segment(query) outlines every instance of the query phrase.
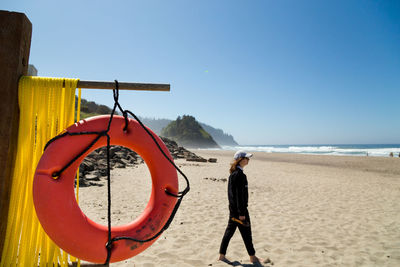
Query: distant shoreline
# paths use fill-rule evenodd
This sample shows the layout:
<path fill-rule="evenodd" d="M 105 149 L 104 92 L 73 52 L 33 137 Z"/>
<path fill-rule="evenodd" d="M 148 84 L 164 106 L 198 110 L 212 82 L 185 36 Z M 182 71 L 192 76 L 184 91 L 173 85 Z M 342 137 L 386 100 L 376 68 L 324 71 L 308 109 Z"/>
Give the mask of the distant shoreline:
<path fill-rule="evenodd" d="M 382 173 L 394 175 L 400 175 L 400 158 L 382 157 L 371 157 L 349 156 L 343 157 L 335 155 L 302 154 L 298 153 L 267 153 L 254 151 L 251 161 L 256 161 L 273 162 L 287 164 L 293 164 L 307 166 L 322 166 L 343 169 L 341 170 L 349 169 L 374 173 Z M 198 149 L 196 150 L 190 150 L 198 155 L 208 157 L 213 157 L 217 158 L 222 157 L 233 157 L 233 151 L 223 150 L 212 150 Z"/>
<path fill-rule="evenodd" d="M 400 153 L 400 144 L 347 144 L 343 145 L 337 144 L 325 144 L 321 145 L 250 145 L 228 146 L 224 146 L 219 149 L 214 148 L 200 149 L 201 150 L 217 150 L 230 151 L 245 150 L 251 152 L 280 153 L 294 154 L 317 155 L 346 156 L 355 156 L 360 157 L 360 156 L 383 157 L 399 157 Z"/>

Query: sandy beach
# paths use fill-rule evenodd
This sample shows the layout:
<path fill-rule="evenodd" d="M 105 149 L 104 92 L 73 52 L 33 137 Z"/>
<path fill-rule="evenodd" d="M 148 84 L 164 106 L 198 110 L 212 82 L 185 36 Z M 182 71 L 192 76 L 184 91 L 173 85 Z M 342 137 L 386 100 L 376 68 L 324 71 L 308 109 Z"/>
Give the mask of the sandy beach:
<path fill-rule="evenodd" d="M 257 256 L 271 259 L 275 266 L 400 266 L 400 158 L 332 156 L 266 153 L 255 153 L 249 164 L 245 169 L 249 185 L 249 210 L 252 222 L 253 240 Z M 137 256 L 125 261 L 111 264 L 111 266 L 231 266 L 226 263 L 217 261 L 219 247 L 228 219 L 227 181 L 229 165 L 233 151 L 192 150 L 197 154 L 205 158 L 217 158 L 217 163 L 188 162 L 182 159 L 176 161 L 190 180 L 191 188 L 169 229 L 149 248 Z M 150 195 L 151 184 L 150 175 L 145 163 L 132 168 L 112 170 L 112 219 L 114 225 L 122 225 L 134 220 L 143 210 Z M 80 207 L 92 220 L 106 225 L 107 211 L 106 186 L 93 186 L 79 189 Z M 228 248 L 227 257 L 236 266 L 253 266 L 250 262 L 238 230 L 232 239 Z M 180 178 L 180 187 L 184 188 L 184 180 Z"/>

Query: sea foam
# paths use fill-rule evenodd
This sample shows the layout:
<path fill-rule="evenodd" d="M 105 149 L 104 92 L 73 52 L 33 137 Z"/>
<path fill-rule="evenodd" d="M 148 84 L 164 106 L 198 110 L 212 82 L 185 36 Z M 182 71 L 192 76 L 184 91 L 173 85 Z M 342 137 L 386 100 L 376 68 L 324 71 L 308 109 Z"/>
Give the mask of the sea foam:
<path fill-rule="evenodd" d="M 367 156 L 388 157 L 392 152 L 394 157 L 398 157 L 400 152 L 400 145 L 265 145 L 267 146 L 262 145 L 258 146 L 225 146 L 221 149 L 226 150 L 231 150 L 235 151 L 237 150 L 254 151 L 270 153 L 293 153 L 306 154 L 327 155 L 350 156 Z"/>

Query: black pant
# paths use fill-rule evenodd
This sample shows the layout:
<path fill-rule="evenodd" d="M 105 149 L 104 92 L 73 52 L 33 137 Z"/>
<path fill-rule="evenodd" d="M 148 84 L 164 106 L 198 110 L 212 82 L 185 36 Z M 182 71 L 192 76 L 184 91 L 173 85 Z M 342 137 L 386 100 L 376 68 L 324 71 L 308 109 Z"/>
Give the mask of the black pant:
<path fill-rule="evenodd" d="M 242 225 L 232 220 L 232 217 L 239 219 L 237 215 L 235 217 L 231 212 L 230 216 L 226 230 L 221 243 L 220 249 L 219 253 L 224 255 L 226 254 L 227 248 L 229 244 L 230 240 L 235 232 L 237 227 L 238 227 L 245 245 L 248 253 L 251 256 L 255 255 L 255 251 L 252 242 L 251 226 L 250 219 L 248 211 L 246 211 L 245 218 L 246 216 L 246 220 L 249 224 L 250 225 L 247 227 Z"/>

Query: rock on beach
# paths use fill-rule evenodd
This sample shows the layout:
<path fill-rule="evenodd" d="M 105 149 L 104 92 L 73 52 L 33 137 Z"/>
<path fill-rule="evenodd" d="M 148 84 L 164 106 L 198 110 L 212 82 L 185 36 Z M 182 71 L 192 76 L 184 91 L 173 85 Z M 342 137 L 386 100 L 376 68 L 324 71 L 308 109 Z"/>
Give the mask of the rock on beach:
<path fill-rule="evenodd" d="M 100 180 L 107 177 L 107 147 L 101 147 L 88 155 L 80 165 L 79 172 L 79 184 L 81 187 L 92 186 L 101 186 Z M 135 152 L 126 147 L 114 145 L 110 147 L 110 165 L 111 169 L 132 167 L 139 164 L 144 163 L 144 160 Z M 206 162 L 215 162 L 217 159 L 210 159 L 208 160 L 199 156 L 192 152 L 180 146 L 174 141 L 164 137 L 161 137 L 171 154 L 174 160 L 179 159 L 186 159 L 187 161 Z"/>

